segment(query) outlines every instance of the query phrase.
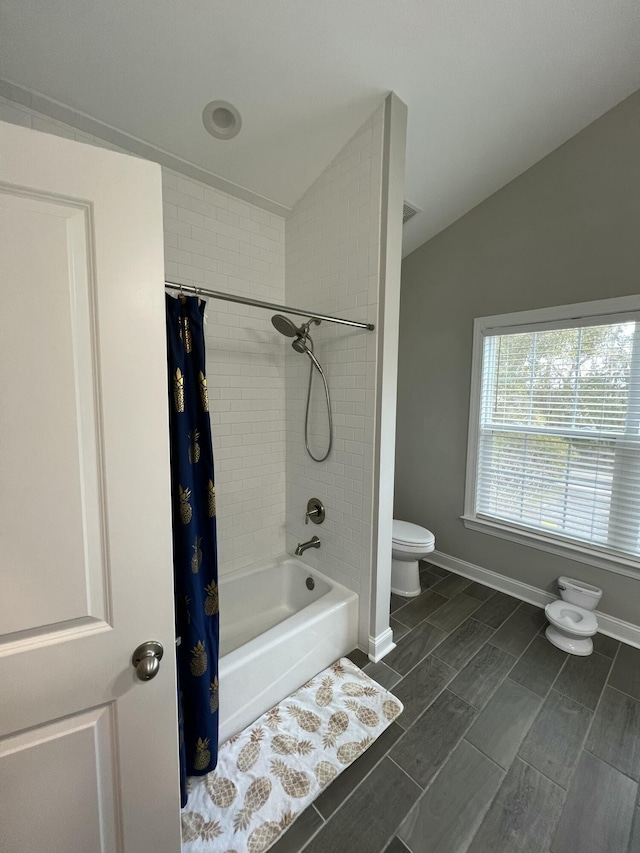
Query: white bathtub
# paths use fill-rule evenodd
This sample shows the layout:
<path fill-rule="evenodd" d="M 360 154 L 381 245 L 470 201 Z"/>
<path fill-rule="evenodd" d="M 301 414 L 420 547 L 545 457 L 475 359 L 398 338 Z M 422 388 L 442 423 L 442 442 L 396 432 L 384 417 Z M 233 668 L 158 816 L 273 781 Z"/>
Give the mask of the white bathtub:
<path fill-rule="evenodd" d="M 262 566 L 221 577 L 219 586 L 220 604 L 220 744 L 240 731 L 314 675 L 354 648 L 357 641 L 358 595 L 294 558 L 285 558 L 274 565 Z M 313 577 L 315 588 L 308 591 L 306 584 L 307 577 Z"/>

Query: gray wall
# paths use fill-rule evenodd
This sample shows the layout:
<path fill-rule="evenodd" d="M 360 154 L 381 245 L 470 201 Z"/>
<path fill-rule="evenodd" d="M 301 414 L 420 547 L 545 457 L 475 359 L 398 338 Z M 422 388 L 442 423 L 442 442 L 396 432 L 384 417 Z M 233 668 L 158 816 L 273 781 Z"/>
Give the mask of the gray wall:
<path fill-rule="evenodd" d="M 437 550 L 543 589 L 555 591 L 554 580 L 563 573 L 603 587 L 602 611 L 640 625 L 640 584 L 633 579 L 464 528 L 460 516 L 463 512 L 473 323 L 475 317 L 638 293 L 640 289 L 640 91 L 630 97 L 406 258 L 402 270 L 397 431 L 395 517 L 425 525 L 435 533 Z"/>

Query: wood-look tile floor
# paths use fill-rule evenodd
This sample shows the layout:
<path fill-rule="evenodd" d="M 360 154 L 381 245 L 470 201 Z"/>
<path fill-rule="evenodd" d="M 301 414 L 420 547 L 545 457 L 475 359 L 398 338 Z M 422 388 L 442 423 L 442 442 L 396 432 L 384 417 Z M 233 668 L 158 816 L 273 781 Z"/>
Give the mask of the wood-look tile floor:
<path fill-rule="evenodd" d="M 276 853 L 498 853 L 640 853 L 640 811 L 637 792 L 640 775 L 640 651 L 598 634 L 593 655 L 586 658 L 569 656 L 549 644 L 544 637 L 544 611 L 433 566 L 421 566 L 422 595 L 410 600 L 392 595 L 392 624 L 397 647 L 378 664 L 371 664 L 358 649 L 349 657 L 402 700 L 406 710 L 374 744 L 324 791 L 271 850 Z"/>

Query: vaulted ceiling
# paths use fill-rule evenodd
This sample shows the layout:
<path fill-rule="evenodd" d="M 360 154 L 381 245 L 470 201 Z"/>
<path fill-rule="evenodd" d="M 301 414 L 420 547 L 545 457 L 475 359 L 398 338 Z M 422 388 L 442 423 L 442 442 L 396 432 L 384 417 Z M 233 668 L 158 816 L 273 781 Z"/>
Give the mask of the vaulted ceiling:
<path fill-rule="evenodd" d="M 193 0 L 179 3 L 174 0 L 2 0 L 0 7 L 0 76 L 94 117 L 287 207 L 293 205 L 390 89 L 409 107 L 406 197 L 423 210 L 405 227 L 405 252 L 415 248 L 640 87 L 640 3 L 636 0 L 414 0 Z M 242 114 L 243 128 L 235 140 L 219 141 L 207 134 L 200 119 L 204 105 L 218 97 L 234 103 Z"/>

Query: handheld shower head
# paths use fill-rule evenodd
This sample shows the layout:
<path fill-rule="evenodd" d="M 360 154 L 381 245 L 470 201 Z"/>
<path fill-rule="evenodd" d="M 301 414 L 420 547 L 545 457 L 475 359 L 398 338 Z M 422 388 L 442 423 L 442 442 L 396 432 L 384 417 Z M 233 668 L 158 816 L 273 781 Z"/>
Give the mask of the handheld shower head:
<path fill-rule="evenodd" d="M 298 353 L 306 354 L 310 361 L 309 378 L 305 418 L 305 447 L 310 457 L 317 462 L 322 462 L 327 459 L 332 448 L 333 436 L 333 425 L 329 390 L 327 382 L 322 366 L 313 352 L 314 346 L 309 330 L 312 323 L 319 325 L 321 321 L 313 317 L 298 327 L 287 317 L 281 314 L 274 314 L 271 319 L 274 328 L 282 335 L 293 338 L 292 347 Z M 308 431 L 309 412 L 313 374 L 313 367 L 317 369 L 323 382 L 327 406 L 327 411 L 329 426 L 329 441 L 326 453 L 320 457 L 314 456 L 309 446 Z"/>
<path fill-rule="evenodd" d="M 275 329 L 284 336 L 291 337 L 296 337 L 303 334 L 303 329 L 296 327 L 294 323 L 286 316 L 279 314 L 272 315 L 271 321 Z"/>

